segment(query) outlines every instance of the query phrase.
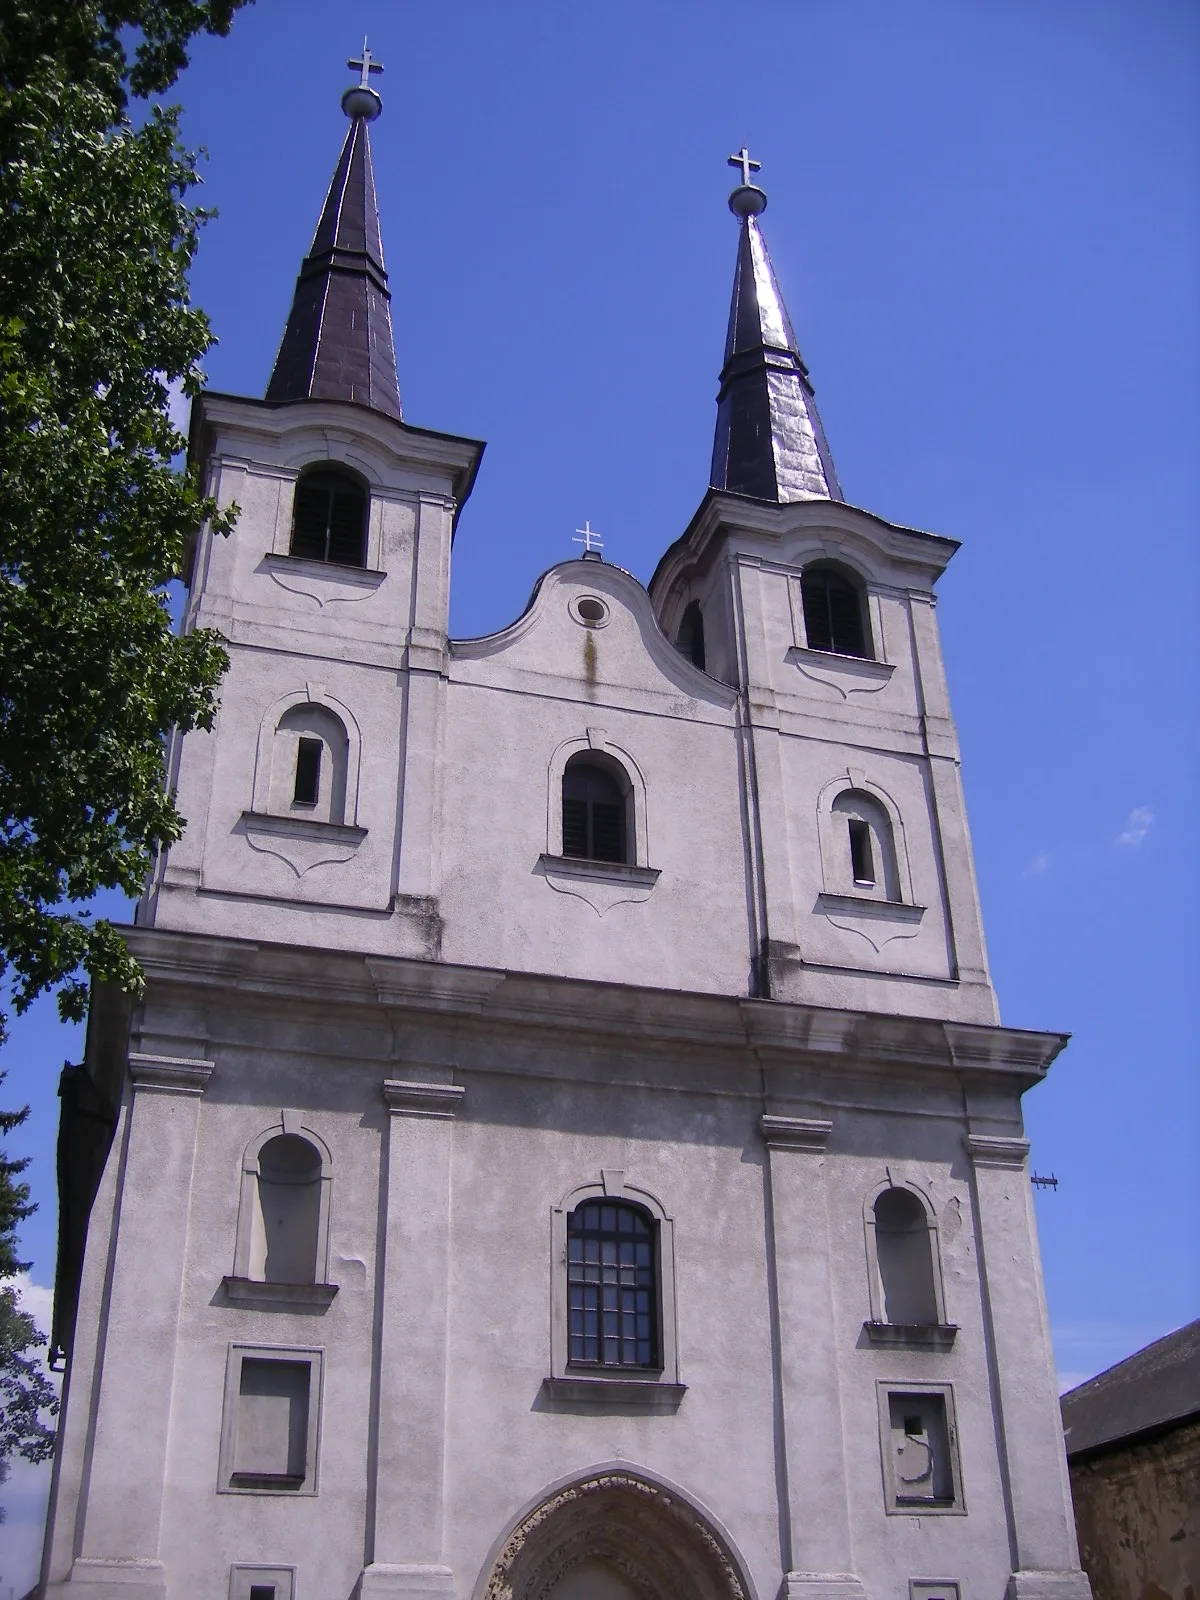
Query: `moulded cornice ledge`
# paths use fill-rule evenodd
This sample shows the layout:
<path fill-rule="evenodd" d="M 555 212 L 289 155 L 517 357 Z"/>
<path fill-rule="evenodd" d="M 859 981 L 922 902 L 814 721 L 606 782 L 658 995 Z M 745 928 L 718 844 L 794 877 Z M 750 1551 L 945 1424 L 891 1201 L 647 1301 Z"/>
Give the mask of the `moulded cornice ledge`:
<path fill-rule="evenodd" d="M 976 1166 L 988 1166 L 1012 1168 L 1019 1168 L 1024 1165 L 1030 1149 L 1029 1140 L 1023 1137 L 967 1134 L 966 1144 L 969 1155 Z"/>
<path fill-rule="evenodd" d="M 133 1053 L 129 1057 L 129 1072 L 136 1089 L 201 1096 L 214 1069 L 214 1063 L 203 1059 L 166 1057 Z"/>
<path fill-rule="evenodd" d="M 396 1080 L 388 1079 L 381 1086 L 383 1096 L 390 1112 L 394 1114 L 451 1120 L 457 1113 L 465 1096 L 465 1088 L 461 1085 Z"/>
<path fill-rule="evenodd" d="M 759 1120 L 760 1130 L 769 1148 L 792 1149 L 820 1153 L 825 1150 L 832 1128 L 832 1121 L 827 1119 L 802 1118 L 767 1114 L 762 1114 Z"/>

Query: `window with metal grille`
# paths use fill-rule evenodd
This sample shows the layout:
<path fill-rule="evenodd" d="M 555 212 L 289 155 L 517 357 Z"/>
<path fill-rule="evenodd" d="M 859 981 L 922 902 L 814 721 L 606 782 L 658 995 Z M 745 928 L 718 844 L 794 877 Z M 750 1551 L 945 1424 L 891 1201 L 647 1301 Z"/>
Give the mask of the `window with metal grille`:
<path fill-rule="evenodd" d="M 577 754 L 568 761 L 563 775 L 562 794 L 563 856 L 619 863 L 628 863 L 627 799 L 617 778 L 591 756 Z"/>
<path fill-rule="evenodd" d="M 866 641 L 861 597 L 855 586 L 837 571 L 821 566 L 805 568 L 801 581 L 803 611 L 807 644 L 810 649 L 868 658 L 871 654 Z"/>
<path fill-rule="evenodd" d="M 292 555 L 342 565 L 361 566 L 365 565 L 365 543 L 367 496 L 363 487 L 346 473 L 328 469 L 306 472 L 298 481 L 295 492 L 291 547 Z"/>
<path fill-rule="evenodd" d="M 315 738 L 303 737 L 298 740 L 293 805 L 316 806 L 319 798 L 321 764 L 323 741 Z"/>
<path fill-rule="evenodd" d="M 659 1364 L 656 1241 L 653 1221 L 641 1208 L 620 1202 L 589 1201 L 577 1207 L 567 1220 L 569 1355 L 570 1363 L 616 1367 L 657 1368 Z"/>

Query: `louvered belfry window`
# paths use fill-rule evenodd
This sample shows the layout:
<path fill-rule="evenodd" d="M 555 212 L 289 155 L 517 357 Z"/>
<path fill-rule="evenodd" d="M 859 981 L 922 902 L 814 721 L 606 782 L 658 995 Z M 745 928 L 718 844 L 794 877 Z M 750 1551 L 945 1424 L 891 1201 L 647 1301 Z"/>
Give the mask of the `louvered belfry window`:
<path fill-rule="evenodd" d="M 568 761 L 563 778 L 563 856 L 619 863 L 627 863 L 627 809 L 626 798 L 616 778 L 593 760 L 585 756 L 575 756 Z"/>
<path fill-rule="evenodd" d="M 568 1274 L 569 1362 L 608 1367 L 657 1368 L 659 1361 L 657 1320 L 656 1245 L 653 1220 L 640 1208 L 625 1203 L 591 1200 L 577 1207 L 567 1220 Z"/>
<path fill-rule="evenodd" d="M 809 649 L 862 657 L 871 655 L 866 644 L 860 595 L 852 583 L 837 572 L 821 566 L 804 570 L 801 582 L 806 639 Z"/>
<path fill-rule="evenodd" d="M 347 474 L 333 470 L 322 469 L 303 474 L 296 486 L 291 544 L 291 554 L 308 559 L 343 565 L 362 567 L 365 563 L 365 543 L 367 496 L 362 486 Z"/>

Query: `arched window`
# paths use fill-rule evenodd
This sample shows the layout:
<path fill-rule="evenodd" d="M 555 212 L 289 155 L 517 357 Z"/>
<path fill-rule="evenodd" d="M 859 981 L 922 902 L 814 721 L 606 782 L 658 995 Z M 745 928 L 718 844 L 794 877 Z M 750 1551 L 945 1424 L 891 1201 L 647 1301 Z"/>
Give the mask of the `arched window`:
<path fill-rule="evenodd" d="M 891 1324 L 915 1326 L 940 1324 L 931 1231 L 925 1209 L 917 1195 L 907 1189 L 891 1187 L 879 1194 L 874 1203 L 874 1233 L 881 1297 L 882 1321 Z"/>
<path fill-rule="evenodd" d="M 801 579 L 802 603 L 807 644 L 810 649 L 867 658 L 873 657 L 864 617 L 863 597 L 855 584 L 838 568 L 822 563 L 805 567 Z"/>
<path fill-rule="evenodd" d="M 656 1369 L 660 1366 L 655 1224 L 644 1208 L 623 1201 L 589 1200 L 577 1206 L 567 1221 L 568 1357 L 570 1365 Z"/>
<path fill-rule="evenodd" d="M 592 752 L 580 752 L 567 761 L 562 780 L 562 856 L 626 864 L 630 861 L 629 844 L 633 830 L 630 826 L 630 784 L 619 764 Z"/>
<path fill-rule="evenodd" d="M 258 1150 L 258 1172 L 251 1219 L 247 1278 L 268 1283 L 311 1284 L 318 1281 L 318 1254 L 321 1214 L 322 1158 L 315 1146 L 301 1135 L 283 1133 L 271 1138 Z"/>
<path fill-rule="evenodd" d="M 676 646 L 682 654 L 701 670 L 705 670 L 705 649 L 703 616 L 699 602 L 693 599 L 687 606 L 682 617 L 676 641 Z"/>
<path fill-rule="evenodd" d="M 273 814 L 288 814 L 341 825 L 345 819 L 349 742 L 345 727 L 335 712 L 315 703 L 303 703 L 286 710 L 277 725 L 273 743 L 269 808 Z"/>
<path fill-rule="evenodd" d="M 303 473 L 296 484 L 290 554 L 312 560 L 361 567 L 365 565 L 366 529 L 368 496 L 365 489 L 357 479 L 342 469 L 322 466 Z"/>
<path fill-rule="evenodd" d="M 840 856 L 838 879 L 847 892 L 893 901 L 900 901 L 900 884 L 891 820 L 884 806 L 872 796 L 857 790 L 845 790 L 834 799 L 832 807 L 836 828 L 845 830 L 839 843 L 835 837 L 835 848 Z"/>

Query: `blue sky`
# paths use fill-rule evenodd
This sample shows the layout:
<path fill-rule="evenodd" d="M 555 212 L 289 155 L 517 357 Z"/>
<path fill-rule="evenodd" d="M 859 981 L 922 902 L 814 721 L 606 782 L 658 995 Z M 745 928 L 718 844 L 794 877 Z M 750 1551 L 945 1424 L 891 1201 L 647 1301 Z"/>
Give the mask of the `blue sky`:
<path fill-rule="evenodd" d="M 1049 1304 L 1062 1374 L 1085 1377 L 1198 1313 L 1196 1038 L 1186 1000 L 1197 976 L 1196 591 L 1200 12 L 1187 0 L 740 0 L 611 0 L 603 6 L 511 0 L 375 0 L 334 7 L 317 0 L 258 0 L 224 41 L 204 42 L 180 88 L 188 140 L 209 149 L 203 200 L 221 213 L 205 232 L 193 282 L 221 340 L 207 364 L 215 388 L 263 392 L 293 287 L 346 127 L 337 102 L 365 30 L 385 67 L 374 149 L 405 415 L 412 423 L 485 438 L 489 448 L 454 548 L 452 626 L 459 636 L 492 631 L 519 613 L 539 572 L 568 555 L 585 516 L 604 535 L 606 556 L 646 579 L 705 491 L 736 236 L 725 156 L 747 141 L 771 199 L 763 223 L 848 499 L 887 518 L 962 539 L 939 604 L 995 981 L 1008 1024 L 1073 1030 L 1073 1044 L 1026 1103 L 1035 1167 L 1061 1181 L 1038 1201 Z M 45 1004 L 13 1032 L 0 1099 L 35 1107 L 10 1151 L 30 1154 L 40 1212 L 23 1231 L 36 1282 L 52 1282 L 56 1072 L 81 1046 Z"/>

